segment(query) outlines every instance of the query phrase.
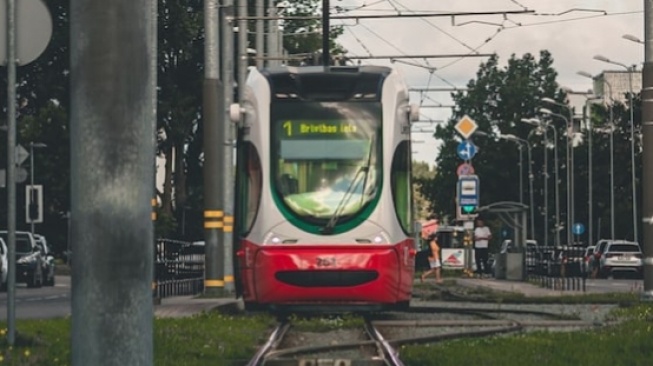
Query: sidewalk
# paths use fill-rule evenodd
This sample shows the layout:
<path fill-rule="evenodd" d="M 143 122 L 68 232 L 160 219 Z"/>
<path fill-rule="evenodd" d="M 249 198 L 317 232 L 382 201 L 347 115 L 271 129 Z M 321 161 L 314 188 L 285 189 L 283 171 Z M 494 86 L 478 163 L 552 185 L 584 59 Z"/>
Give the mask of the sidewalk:
<path fill-rule="evenodd" d="M 173 318 L 188 317 L 197 314 L 214 310 L 218 308 L 224 309 L 230 311 L 236 311 L 240 306 L 240 301 L 232 297 L 226 298 L 200 298 L 193 296 L 175 296 L 161 299 L 161 303 L 154 306 L 155 317 L 164 317 Z"/>

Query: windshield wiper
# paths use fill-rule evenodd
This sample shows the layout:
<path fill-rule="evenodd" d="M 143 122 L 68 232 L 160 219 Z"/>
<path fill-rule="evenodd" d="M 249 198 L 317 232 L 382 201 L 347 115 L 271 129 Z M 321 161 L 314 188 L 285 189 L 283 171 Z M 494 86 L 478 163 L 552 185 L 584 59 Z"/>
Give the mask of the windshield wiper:
<path fill-rule="evenodd" d="M 353 193 L 358 186 L 359 179 L 358 178 L 361 173 L 364 173 L 363 180 L 363 191 L 361 195 L 361 203 L 365 192 L 365 187 L 367 183 L 367 179 L 369 174 L 372 155 L 373 150 L 372 150 L 375 137 L 374 135 L 370 142 L 368 157 L 365 165 L 359 168 L 344 195 L 337 206 L 333 214 L 325 226 L 321 230 L 322 234 L 328 235 L 333 233 L 333 230 L 349 200 L 353 195 Z"/>
<path fill-rule="evenodd" d="M 333 214 L 327 223 L 322 229 L 321 232 L 324 234 L 332 234 L 333 230 L 343 211 L 350 198 L 353 196 L 353 193 L 358 186 L 359 178 L 360 173 L 365 172 L 365 176 L 369 170 L 369 166 L 361 166 L 357 171 L 352 181 L 348 187 L 343 197 L 340 201 Z"/>

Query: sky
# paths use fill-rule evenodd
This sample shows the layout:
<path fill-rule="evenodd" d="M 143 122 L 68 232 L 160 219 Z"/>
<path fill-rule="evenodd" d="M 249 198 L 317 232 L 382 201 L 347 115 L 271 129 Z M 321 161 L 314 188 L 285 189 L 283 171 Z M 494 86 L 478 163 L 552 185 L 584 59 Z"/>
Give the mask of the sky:
<path fill-rule="evenodd" d="M 452 55 L 497 54 L 502 68 L 513 54 L 520 57 L 527 53 L 538 56 L 541 50 L 548 50 L 552 55 L 560 86 L 576 91 L 586 91 L 592 88 L 591 79 L 578 75 L 579 70 L 595 75 L 605 70 L 625 70 L 621 67 L 594 60 L 597 54 L 626 65 L 637 64 L 640 71 L 644 56 L 644 45 L 622 38 L 627 33 L 644 41 L 644 17 L 642 0 L 343 0 L 331 0 L 331 7 L 342 7 L 347 15 L 475 12 L 532 11 L 523 14 L 441 17 L 343 20 L 333 20 L 331 25 L 344 24 L 344 34 L 336 40 L 353 56 L 412 55 Z M 409 87 L 464 88 L 470 79 L 474 79 L 479 66 L 488 57 L 468 56 L 455 58 L 407 59 L 393 63 L 388 60 L 363 60 L 362 64 L 375 64 L 395 67 L 403 74 Z M 411 93 L 411 102 L 423 106 L 445 106 L 437 108 L 420 108 L 422 120 L 447 121 L 451 115 L 452 101 L 448 92 Z M 413 134 L 414 159 L 434 165 L 440 144 L 427 132 Z M 427 123 L 420 123 L 420 127 L 428 127 Z"/>

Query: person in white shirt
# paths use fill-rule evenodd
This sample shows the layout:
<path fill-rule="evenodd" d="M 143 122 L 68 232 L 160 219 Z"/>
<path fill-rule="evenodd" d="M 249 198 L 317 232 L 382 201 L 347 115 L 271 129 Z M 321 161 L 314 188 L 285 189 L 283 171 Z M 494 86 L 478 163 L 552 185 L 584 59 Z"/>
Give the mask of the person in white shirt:
<path fill-rule="evenodd" d="M 488 265 L 489 249 L 489 242 L 492 238 L 491 232 L 482 219 L 478 218 L 476 220 L 476 227 L 474 230 L 474 254 L 476 265 L 476 271 L 481 278 L 485 274 L 490 274 L 490 269 Z"/>

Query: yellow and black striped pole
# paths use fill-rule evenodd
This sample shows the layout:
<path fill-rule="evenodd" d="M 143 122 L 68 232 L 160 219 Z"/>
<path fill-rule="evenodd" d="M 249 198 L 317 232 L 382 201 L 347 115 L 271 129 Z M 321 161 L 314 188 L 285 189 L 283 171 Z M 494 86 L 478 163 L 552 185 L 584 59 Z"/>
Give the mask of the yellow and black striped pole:
<path fill-rule="evenodd" d="M 204 182 L 204 222 L 205 244 L 205 276 L 204 291 L 206 295 L 219 296 L 224 294 L 224 244 L 223 231 L 224 203 L 223 192 L 225 167 L 222 157 L 222 150 L 226 137 L 224 133 L 225 115 L 224 88 L 220 76 L 220 68 L 218 55 L 220 51 L 219 34 L 220 25 L 218 0 L 204 0 L 204 9 L 205 30 L 203 100 L 203 141 L 204 161 L 203 166 Z"/>
<path fill-rule="evenodd" d="M 215 294 L 222 293 L 224 289 L 224 284 L 222 267 L 219 264 L 223 262 L 216 263 L 208 258 L 213 258 L 218 253 L 209 253 L 208 246 L 207 244 L 205 271 L 205 293 L 210 294 Z M 220 210 L 204 210 L 204 228 L 207 239 L 213 238 L 215 236 L 216 239 L 223 236 L 221 231 L 224 229 L 224 212 Z M 217 245 L 216 249 L 220 249 Z"/>

